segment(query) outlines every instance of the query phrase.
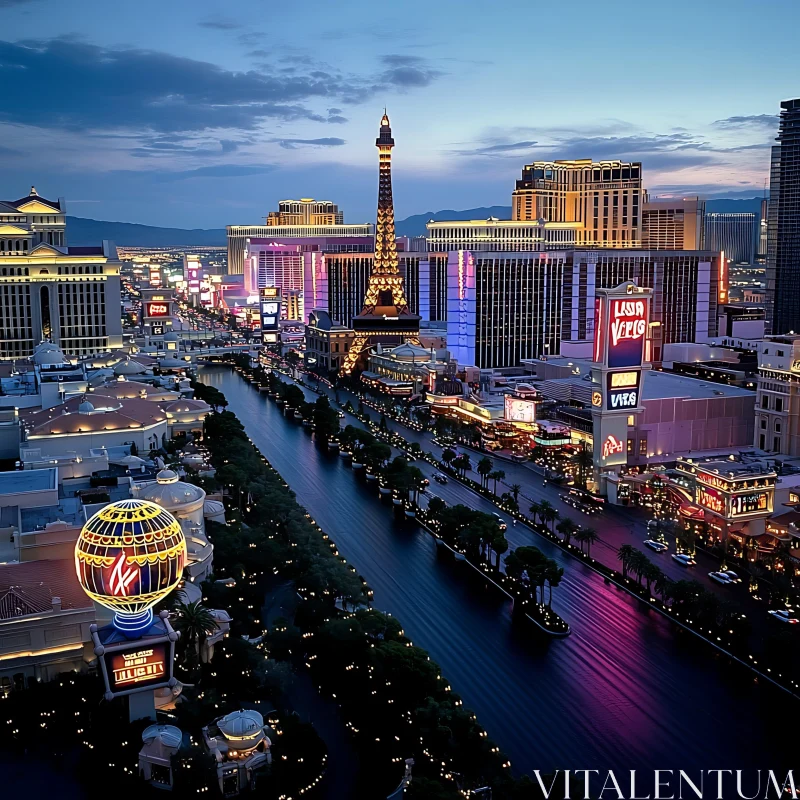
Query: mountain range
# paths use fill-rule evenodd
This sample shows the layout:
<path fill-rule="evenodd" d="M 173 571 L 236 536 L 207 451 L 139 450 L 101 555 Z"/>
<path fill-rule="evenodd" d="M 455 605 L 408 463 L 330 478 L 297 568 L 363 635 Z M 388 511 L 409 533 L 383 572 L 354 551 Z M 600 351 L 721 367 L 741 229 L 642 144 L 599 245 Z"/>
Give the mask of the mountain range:
<path fill-rule="evenodd" d="M 69 216 L 67 220 L 68 240 L 70 245 L 93 245 L 107 238 L 119 246 L 140 247 L 195 246 L 226 246 L 226 232 L 224 228 L 214 229 L 186 229 L 157 227 L 131 223 L 103 221 Z M 433 220 L 462 220 L 495 218 L 510 219 L 511 206 L 490 206 L 457 211 L 450 209 L 413 215 L 396 222 L 397 235 L 414 237 L 425 235 L 427 222 Z M 740 212 L 753 211 L 760 214 L 761 198 L 756 197 L 741 200 L 719 199 L 706 201 L 706 212 Z"/>

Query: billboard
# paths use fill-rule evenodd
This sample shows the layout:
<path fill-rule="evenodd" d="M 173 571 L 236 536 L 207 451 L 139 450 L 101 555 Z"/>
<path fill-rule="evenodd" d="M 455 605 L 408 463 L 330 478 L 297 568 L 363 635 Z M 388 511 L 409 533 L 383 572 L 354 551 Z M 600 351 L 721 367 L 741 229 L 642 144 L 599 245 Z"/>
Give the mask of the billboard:
<path fill-rule="evenodd" d="M 170 306 L 169 302 L 145 302 L 145 317 L 150 318 L 168 317 L 170 314 Z"/>
<path fill-rule="evenodd" d="M 641 373 L 638 369 L 628 371 L 617 371 L 607 373 L 606 410 L 634 409 L 638 407 L 640 396 L 640 383 Z"/>
<path fill-rule="evenodd" d="M 701 507 L 720 515 L 725 515 L 725 504 L 724 497 L 718 490 L 704 487 L 698 487 L 697 492 L 697 502 Z"/>
<path fill-rule="evenodd" d="M 260 321 L 260 325 L 262 332 L 270 332 L 274 335 L 280 329 L 281 303 L 281 290 L 277 287 L 265 287 L 260 290 L 259 303 Z M 277 337 L 268 339 L 272 342 L 277 341 Z"/>
<path fill-rule="evenodd" d="M 505 395 L 505 411 L 504 415 L 505 419 L 514 422 L 531 423 L 535 422 L 535 404 L 533 401 L 516 398 L 510 395 Z"/>
<path fill-rule="evenodd" d="M 169 680 L 171 655 L 167 643 L 163 642 L 151 644 L 145 647 L 140 641 L 133 643 L 133 649 L 108 652 L 104 654 L 109 691 L 114 693 L 133 690 L 139 690 L 164 684 Z"/>
<path fill-rule="evenodd" d="M 730 514 L 731 518 L 753 514 L 772 512 L 769 501 L 770 492 L 755 492 L 739 495 L 734 495 L 731 499 L 731 509 Z"/>
<path fill-rule="evenodd" d="M 609 368 L 641 367 L 643 359 L 643 350 L 647 329 L 647 302 L 643 299 L 611 298 L 609 303 L 608 340 L 607 364 Z"/>

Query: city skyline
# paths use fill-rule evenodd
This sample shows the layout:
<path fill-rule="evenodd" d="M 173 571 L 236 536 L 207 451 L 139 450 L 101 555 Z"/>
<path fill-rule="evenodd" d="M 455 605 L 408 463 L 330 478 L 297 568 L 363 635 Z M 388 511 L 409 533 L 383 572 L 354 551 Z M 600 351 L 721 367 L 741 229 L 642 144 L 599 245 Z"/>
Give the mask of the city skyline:
<path fill-rule="evenodd" d="M 566 23 L 565 11 L 517 6 L 480 24 L 449 2 L 432 8 L 414 3 L 376 15 L 367 3 L 352 5 L 346 19 L 322 4 L 273 9 L 267 20 L 259 3 L 246 1 L 224 14 L 213 3 L 174 3 L 167 9 L 150 2 L 109 11 L 91 0 L 66 9 L 47 0 L 5 0 L 0 6 L 4 27 L 0 64 L 14 72 L 0 124 L 3 138 L 0 154 L 5 196 L 24 196 L 33 182 L 48 196 L 66 196 L 70 215 L 180 227 L 218 227 L 225 224 L 254 224 L 286 197 L 315 197 L 339 203 L 347 222 L 368 222 L 374 217 L 374 166 L 368 156 L 374 117 L 386 105 L 404 145 L 396 153 L 395 201 L 399 217 L 435 210 L 507 204 L 522 165 L 546 158 L 625 159 L 642 162 L 645 187 L 653 194 L 752 197 L 764 190 L 780 101 L 795 94 L 800 68 L 791 58 L 790 25 L 775 27 L 774 18 L 795 13 L 789 2 L 770 2 L 754 16 L 750 6 L 735 2 L 724 14 L 680 2 L 668 20 L 621 1 L 606 9 L 615 33 L 605 44 L 560 36 L 558 46 L 517 32 L 535 26 L 546 32 Z M 770 51 L 760 52 L 752 45 L 770 37 Z M 587 3 L 569 12 L 585 13 L 592 26 Z M 770 71 L 769 92 L 762 87 L 763 72 Z M 55 74 L 61 76 L 57 91 L 50 84 Z"/>

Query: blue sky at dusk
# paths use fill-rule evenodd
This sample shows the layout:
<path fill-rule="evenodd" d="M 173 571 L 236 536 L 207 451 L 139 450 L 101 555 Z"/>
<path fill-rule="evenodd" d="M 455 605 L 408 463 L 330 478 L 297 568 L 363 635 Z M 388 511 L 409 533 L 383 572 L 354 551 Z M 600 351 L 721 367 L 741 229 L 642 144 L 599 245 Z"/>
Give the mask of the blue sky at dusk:
<path fill-rule="evenodd" d="M 643 161 L 646 186 L 655 194 L 699 192 L 707 196 L 747 197 L 762 192 L 781 99 L 800 96 L 800 60 L 795 47 L 800 8 L 797 0 L 674 2 L 662 4 L 623 1 L 538 4 L 508 0 L 504 3 L 331 0 L 285 4 L 248 0 L 231 3 L 172 0 L 109 3 L 105 0 L 0 0 L 0 197 L 22 196 L 33 182 L 44 196 L 66 196 L 71 215 L 183 227 L 217 227 L 231 223 L 256 223 L 284 197 L 313 197 L 338 201 L 348 222 L 372 220 L 377 190 L 376 134 L 386 104 L 395 134 L 395 197 L 398 217 L 438 209 L 507 204 L 522 164 L 539 158 L 624 158 Z"/>

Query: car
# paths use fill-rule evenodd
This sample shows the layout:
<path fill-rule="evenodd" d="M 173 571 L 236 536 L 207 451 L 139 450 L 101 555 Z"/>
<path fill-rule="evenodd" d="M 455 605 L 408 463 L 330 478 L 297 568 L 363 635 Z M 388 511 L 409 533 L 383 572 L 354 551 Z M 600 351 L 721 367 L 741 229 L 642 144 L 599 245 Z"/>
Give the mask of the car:
<path fill-rule="evenodd" d="M 430 481 L 426 478 L 423 478 L 420 483 L 421 483 L 422 486 L 429 486 Z"/>
<path fill-rule="evenodd" d="M 652 550 L 658 553 L 668 550 L 668 545 L 664 543 L 655 540 L 647 539 L 643 543 Z"/>
<path fill-rule="evenodd" d="M 797 624 L 799 620 L 795 617 L 791 611 L 781 609 L 783 610 L 769 610 L 768 613 L 775 619 L 781 622 L 792 624 Z"/>
<path fill-rule="evenodd" d="M 724 572 L 715 572 L 713 571 L 708 573 L 709 578 L 719 584 L 724 585 L 728 585 L 733 583 L 727 576 Z"/>
<path fill-rule="evenodd" d="M 742 579 L 732 570 L 720 570 L 721 573 L 725 574 L 732 583 L 741 583 Z"/>
<path fill-rule="evenodd" d="M 338 414 L 339 418 L 343 418 L 345 417 L 345 413 L 343 411 L 339 411 Z"/>
<path fill-rule="evenodd" d="M 492 514 L 497 520 L 501 531 L 506 530 L 507 526 L 506 522 L 504 520 L 501 515 L 496 512 L 492 512 Z"/>
<path fill-rule="evenodd" d="M 434 478 L 438 483 L 443 484 L 447 484 L 448 480 L 446 476 L 440 473 L 435 473 Z"/>
<path fill-rule="evenodd" d="M 684 553 L 677 554 L 672 554 L 671 558 L 683 566 L 692 566 L 696 564 L 695 559 L 691 555 Z"/>

